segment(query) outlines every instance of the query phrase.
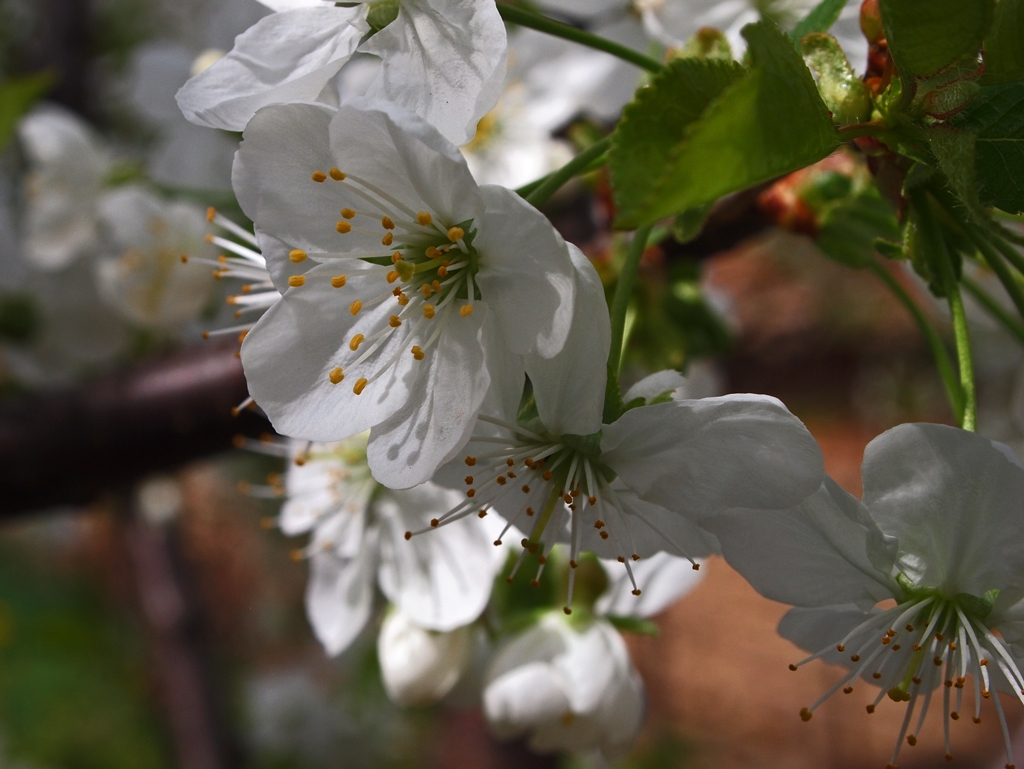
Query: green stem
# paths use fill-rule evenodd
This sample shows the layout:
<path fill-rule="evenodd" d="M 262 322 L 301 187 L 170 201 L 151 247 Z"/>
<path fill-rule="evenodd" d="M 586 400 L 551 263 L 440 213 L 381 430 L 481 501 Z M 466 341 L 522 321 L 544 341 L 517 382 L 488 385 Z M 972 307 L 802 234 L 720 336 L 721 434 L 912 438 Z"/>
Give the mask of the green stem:
<path fill-rule="evenodd" d="M 649 236 L 653 225 L 646 225 L 636 230 L 628 249 L 626 259 L 619 274 L 610 310 L 611 328 L 611 341 L 608 364 L 609 374 L 617 376 L 620 367 L 624 328 L 627 311 L 640 261 L 646 248 Z"/>
<path fill-rule="evenodd" d="M 963 403 L 962 428 L 971 431 L 976 430 L 977 416 L 977 403 L 972 352 L 966 314 L 958 280 L 954 272 L 952 257 L 940 227 L 934 216 L 931 196 L 923 194 L 914 196 L 915 208 L 925 228 L 932 247 L 936 253 L 935 264 L 939 273 L 940 282 L 947 296 L 953 325 Z"/>
<path fill-rule="evenodd" d="M 992 246 L 991 242 L 986 237 L 983 231 L 973 227 L 968 230 L 969 235 L 984 257 L 987 264 L 993 270 L 1016 307 L 1022 318 L 1024 318 L 1024 291 L 998 250 Z M 986 302 L 981 303 L 987 307 Z"/>
<path fill-rule="evenodd" d="M 610 144 L 610 137 L 605 137 L 577 155 L 565 165 L 546 177 L 533 189 L 525 197 L 526 201 L 534 206 L 540 206 L 571 178 L 589 167 L 592 162 L 606 152 Z"/>
<path fill-rule="evenodd" d="M 515 192 L 525 199 L 539 187 L 550 179 L 554 174 L 559 172 L 562 169 L 557 170 L 544 176 L 534 180 L 516 189 Z M 575 175 L 583 175 L 589 173 L 598 169 L 604 165 L 606 161 L 606 155 L 602 154 L 593 159 L 590 164 L 582 168 L 575 169 Z"/>
<path fill-rule="evenodd" d="M 1020 342 L 1024 343 L 1024 326 L 1017 321 L 989 294 L 978 284 L 964 275 L 960 281 L 968 291 L 983 308 L 1012 335 L 1016 337 Z"/>
<path fill-rule="evenodd" d="M 505 21 L 533 29 L 608 53 L 646 70 L 657 73 L 663 68 L 659 62 L 638 52 L 609 40 L 529 11 L 498 1 L 497 7 L 500 14 Z"/>
<path fill-rule="evenodd" d="M 892 273 L 879 263 L 872 261 L 869 265 L 873 272 L 879 277 L 915 320 L 931 350 L 953 412 L 959 422 L 962 416 L 963 407 L 961 390 L 947 350 L 939 334 L 912 297 Z"/>
<path fill-rule="evenodd" d="M 989 234 L 990 239 L 989 241 L 1018 272 L 1024 274 L 1024 256 L 1018 250 L 1008 243 L 1002 238 L 994 234 Z"/>

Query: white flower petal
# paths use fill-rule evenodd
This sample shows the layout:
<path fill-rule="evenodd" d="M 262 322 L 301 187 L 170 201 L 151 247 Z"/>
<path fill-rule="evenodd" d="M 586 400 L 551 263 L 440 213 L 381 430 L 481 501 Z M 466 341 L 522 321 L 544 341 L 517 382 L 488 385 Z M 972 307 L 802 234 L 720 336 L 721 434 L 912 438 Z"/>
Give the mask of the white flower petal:
<path fill-rule="evenodd" d="M 511 190 L 491 185 L 479 188 L 487 204 L 486 227 L 482 227 L 474 244 L 481 254 L 481 268 L 476 278 L 484 298 L 490 303 L 512 352 L 519 355 L 531 353 L 550 359 L 562 349 L 570 331 L 574 309 L 576 281 L 573 263 L 568 247 L 547 218 Z"/>
<path fill-rule="evenodd" d="M 663 370 L 650 375 L 639 381 L 630 388 L 623 397 L 624 403 L 629 403 L 639 398 L 649 401 L 666 393 L 671 394 L 687 385 L 687 380 L 682 374 L 674 370 Z"/>
<path fill-rule="evenodd" d="M 489 374 L 486 367 L 481 339 L 488 308 L 482 301 L 474 303 L 475 311 L 466 318 L 454 311 L 437 320 L 444 325 L 434 349 L 428 350 L 426 360 L 416 361 L 407 353 L 411 366 L 404 378 L 404 389 L 412 395 L 389 419 L 376 425 L 372 431 L 368 448 L 368 459 L 375 478 L 384 485 L 394 488 L 408 488 L 428 480 L 442 463 L 466 443 L 489 385 Z"/>
<path fill-rule="evenodd" d="M 389 324 L 389 316 L 399 308 L 387 301 L 353 316 L 349 308 L 354 299 L 366 299 L 387 286 L 378 268 L 358 261 L 344 260 L 334 264 L 319 265 L 307 273 L 305 286 L 291 289 L 263 315 L 244 340 L 241 354 L 251 395 L 267 413 L 279 434 L 319 441 L 335 441 L 354 435 L 384 421 L 402 407 L 415 391 L 407 375 L 415 372 L 417 361 L 409 354 L 399 355 L 392 370 L 357 396 L 352 389 L 358 377 L 368 378 L 405 346 L 409 323 L 396 330 L 372 358 L 354 370 L 350 366 L 366 349 L 351 350 L 350 342 L 359 332 L 368 338 Z M 338 290 L 330 286 L 331 275 L 346 274 L 347 284 Z M 338 384 L 332 384 L 328 374 L 335 368 L 342 368 L 345 379 Z"/>
<path fill-rule="evenodd" d="M 342 559 L 329 552 L 316 554 L 310 561 L 310 576 L 306 594 L 306 605 L 308 617 L 318 639 L 330 655 L 338 655 L 360 634 L 369 617 L 373 602 L 373 586 L 375 570 L 374 556 L 376 548 L 373 534 L 369 533 L 357 557 L 349 559 Z"/>
<path fill-rule="evenodd" d="M 900 594 L 891 577 L 891 559 L 888 570 L 876 567 L 869 554 L 869 541 L 881 534 L 872 524 L 864 525 L 862 516 L 848 514 L 848 509 L 861 503 L 828 479 L 817 492 L 795 507 L 783 510 L 734 509 L 723 512 L 703 524 L 718 537 L 726 560 L 745 577 L 757 591 L 771 599 L 799 606 L 810 607 L 839 604 L 856 604 L 866 610 L 881 601 Z"/>
<path fill-rule="evenodd" d="M 570 331 L 562 351 L 551 359 L 529 354 L 525 359 L 526 370 L 530 378 L 540 417 L 545 426 L 555 435 L 589 435 L 601 430 L 610 340 L 610 322 L 602 283 L 589 259 L 574 245 L 568 244 L 576 274 L 575 310 Z"/>
<path fill-rule="evenodd" d="M 866 612 L 853 605 L 841 605 L 809 608 L 797 607 L 792 609 L 784 615 L 778 626 L 778 631 L 781 636 L 791 641 L 803 650 L 812 653 L 816 653 L 824 649 L 829 649 L 820 657 L 824 662 L 852 667 L 850 651 L 840 652 L 834 646 L 849 633 L 879 610 L 875 609 Z M 851 643 L 849 648 L 856 648 L 855 643 Z"/>
<path fill-rule="evenodd" d="M 412 489 L 381 494 L 375 508 L 382 522 L 379 579 L 381 590 L 413 622 L 422 627 L 439 631 L 450 631 L 474 621 L 488 604 L 495 572 L 494 546 L 488 532 L 475 514 L 408 540 L 404 536 L 406 531 L 427 528 L 432 518 L 437 518 L 462 501 L 461 494 L 428 483 Z"/>
<path fill-rule="evenodd" d="M 504 80 L 507 62 L 507 44 L 505 27 L 492 1 L 476 0 L 454 3 L 441 0 L 403 0 L 397 19 L 368 40 L 360 49 L 382 57 L 381 72 L 369 91 L 370 95 L 393 102 L 422 116 L 455 144 L 460 145 L 472 140 L 478 122 L 497 102 Z"/>
<path fill-rule="evenodd" d="M 187 119 L 199 125 L 235 131 L 241 131 L 259 108 L 272 104 L 314 100 L 356 50 L 360 39 L 368 29 L 363 6 L 347 8 L 322 5 L 314 8 L 298 8 L 268 15 L 237 37 L 234 48 L 224 57 L 187 82 L 177 93 L 178 104 Z"/>
<path fill-rule="evenodd" d="M 743 394 L 686 401 L 677 401 L 632 409 L 613 424 L 603 427 L 603 461 L 617 472 L 622 480 L 643 499 L 682 514 L 702 519 L 730 507 L 781 508 L 798 503 L 818 488 L 823 480 L 823 461 L 819 447 L 803 425 L 779 400 L 766 396 Z"/>
<path fill-rule="evenodd" d="M 691 561 L 662 552 L 630 564 L 638 588 L 642 591 L 640 597 L 632 594 L 633 586 L 623 565 L 613 560 L 603 560 L 602 564 L 609 576 L 610 585 L 595 605 L 595 612 L 602 615 L 649 617 L 659 613 L 697 587 L 707 573 L 703 570 L 694 570 Z"/>
<path fill-rule="evenodd" d="M 899 566 L 914 583 L 937 588 L 951 595 L 962 592 L 980 596 L 990 589 L 1024 585 L 1024 488 L 1024 470 L 1006 458 L 1004 450 L 991 440 L 957 428 L 933 424 L 903 424 L 883 434 L 867 445 L 863 468 L 864 502 L 882 530 L 900 539 Z"/>
<path fill-rule="evenodd" d="M 430 704 L 445 696 L 456 684 L 473 659 L 474 639 L 472 628 L 460 627 L 451 632 L 441 633 L 424 630 L 399 610 L 388 615 L 382 626 L 377 645 L 382 680 L 389 698 L 396 704 L 403 707 Z"/>
<path fill-rule="evenodd" d="M 556 679 L 549 664 L 542 662 L 531 662 L 515 668 L 491 681 L 483 692 L 483 707 L 491 732 L 501 740 L 518 736 L 530 729 L 558 719 L 570 710 L 569 701 L 565 691 Z"/>

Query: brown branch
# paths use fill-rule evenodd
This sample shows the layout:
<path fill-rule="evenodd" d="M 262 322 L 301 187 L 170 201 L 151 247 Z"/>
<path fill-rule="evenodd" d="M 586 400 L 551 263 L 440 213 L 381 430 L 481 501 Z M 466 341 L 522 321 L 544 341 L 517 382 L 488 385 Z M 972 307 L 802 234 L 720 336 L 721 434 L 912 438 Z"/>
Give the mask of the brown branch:
<path fill-rule="evenodd" d="M 256 435 L 269 429 L 263 418 L 249 411 L 233 418 L 231 409 L 247 397 L 247 387 L 233 344 L 196 347 L 138 367 L 72 388 L 0 403 L 0 518 L 49 506 L 87 504 L 106 491 L 129 485 L 149 474 L 173 470 L 189 462 L 230 449 L 236 433 Z"/>

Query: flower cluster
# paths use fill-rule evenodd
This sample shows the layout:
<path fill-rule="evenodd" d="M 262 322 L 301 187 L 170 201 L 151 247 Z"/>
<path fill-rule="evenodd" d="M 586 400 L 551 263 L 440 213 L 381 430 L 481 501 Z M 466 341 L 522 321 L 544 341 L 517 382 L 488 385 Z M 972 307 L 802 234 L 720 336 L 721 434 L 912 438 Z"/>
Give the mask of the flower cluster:
<path fill-rule="evenodd" d="M 688 399 L 682 375 L 668 370 L 644 378 L 621 396 L 618 377 L 627 293 L 608 306 L 602 281 L 587 255 L 564 239 L 538 207 L 559 170 L 518 191 L 480 182 L 485 145 L 513 100 L 505 81 L 508 40 L 498 7 L 489 0 L 416 0 L 339 4 L 310 0 L 264 0 L 273 12 L 237 38 L 234 49 L 188 82 L 177 95 L 183 114 L 195 123 L 244 133 L 233 167 L 234 191 L 253 233 L 210 209 L 218 275 L 247 281 L 230 301 L 244 320 L 241 355 L 251 397 L 288 443 L 261 446 L 288 458 L 287 475 L 249 493 L 287 498 L 276 524 L 287 535 L 310 535 L 296 556 L 311 563 L 306 609 L 327 652 L 340 653 L 371 623 L 379 590 L 388 605 L 377 643 L 385 685 L 395 702 L 413 705 L 440 699 L 473 678 L 495 735 L 525 735 L 536 750 L 600 750 L 610 756 L 628 748 L 643 721 L 643 687 L 612 619 L 650 616 L 694 585 L 701 558 L 720 553 L 763 594 L 795 606 L 779 627 L 783 636 L 849 671 L 822 699 L 800 712 L 806 721 L 833 692 L 864 680 L 907 708 L 892 768 L 905 738 L 912 747 L 937 690 L 948 718 L 957 719 L 972 685 L 975 719 L 988 698 L 1007 732 L 999 690 L 1024 691 L 1016 644 L 1020 639 L 1024 468 L 1005 447 L 956 428 L 906 424 L 876 439 L 865 456 L 863 504 L 825 477 L 821 450 L 802 423 L 777 399 L 752 393 Z M 716 56 L 737 48 L 739 27 L 756 11 L 742 3 L 720 3 L 693 17 L 667 1 L 635 3 L 647 32 L 683 51 L 707 43 L 706 21 L 730 27 Z M 498 595 L 526 567 L 532 586 L 555 585 L 551 600 L 528 616 Z M 380 63 L 364 94 L 340 93 L 339 74 L 356 54 L 373 54 Z M 531 92 L 550 117 L 583 108 L 511 67 L 518 93 Z M 634 272 L 650 230 L 634 234 Z"/>

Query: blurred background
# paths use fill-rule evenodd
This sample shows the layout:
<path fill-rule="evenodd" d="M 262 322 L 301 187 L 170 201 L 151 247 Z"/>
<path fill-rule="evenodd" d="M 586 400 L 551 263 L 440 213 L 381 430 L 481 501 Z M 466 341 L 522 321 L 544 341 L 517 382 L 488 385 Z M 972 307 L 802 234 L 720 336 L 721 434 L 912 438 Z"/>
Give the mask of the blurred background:
<path fill-rule="evenodd" d="M 230 413 L 246 397 L 234 332 L 203 341 L 203 332 L 238 324 L 225 298 L 238 292 L 206 265 L 179 265 L 178 253 L 204 257 L 207 205 L 245 225 L 230 190 L 230 162 L 239 137 L 189 125 L 172 99 L 178 87 L 267 11 L 254 0 L 0 0 L 0 766 L 24 769 L 269 769 L 279 767 L 584 767 L 598 760 L 532 755 L 521 743 L 496 743 L 472 701 L 403 710 L 390 704 L 379 680 L 372 622 L 361 640 L 336 660 L 328 657 L 310 632 L 302 607 L 307 565 L 291 556 L 295 544 L 263 524 L 281 502 L 244 493 L 246 486 L 284 468 L 276 458 L 231 448 L 241 434 L 257 439 L 270 429 L 257 412 Z M 805 180 L 785 179 L 722 201 L 697 237 L 681 244 L 666 231 L 645 255 L 628 324 L 627 380 L 670 366 L 687 372 L 697 393 L 762 392 L 780 397 L 822 443 L 828 473 L 857 495 L 863 448 L 874 436 L 903 421 L 951 421 L 930 353 L 915 323 L 878 277 L 822 255 L 820 222 Z M 839 676 L 818 662 L 790 674 L 802 653 L 774 632 L 786 608 L 761 598 L 721 560 L 711 559 L 701 585 L 658 617 L 659 635 L 626 637 L 647 689 L 648 719 L 640 744 L 617 767 L 855 768 L 879 765 L 898 733 L 899 719 L 864 715 L 865 691 L 827 703 L 810 726 L 796 714 Z M 537 62 L 565 66 L 564 55 L 523 34 L 513 42 L 511 85 L 498 113 L 466 150 L 477 178 L 515 186 L 543 174 L 601 134 L 639 82 L 636 71 L 611 71 L 601 59 L 578 59 L 582 83 L 597 82 L 611 103 L 592 103 L 577 83 L 575 96 L 537 92 Z M 1019 346 L 975 307 L 982 432 L 1019 448 L 1024 444 L 1024 384 Z M 567 188 L 548 205 L 554 224 L 593 260 L 612 289 L 624 244 L 609 228 L 611 201 L 604 179 L 596 173 Z M 956 762 L 942 761 L 939 720 L 930 718 L 919 747 L 903 752 L 901 767 L 992 767 L 1002 749 L 995 721 L 953 723 Z M 910 272 L 893 274 L 946 332 L 945 317 Z M 339 81 L 340 94 L 358 91 L 373 63 L 355 60 Z M 630 12 L 598 20 L 629 43 Z M 846 159 L 819 171 L 856 180 L 856 160 Z M 594 24 L 563 2 L 554 8 L 570 21 Z M 154 210 L 171 229 L 144 225 Z"/>

